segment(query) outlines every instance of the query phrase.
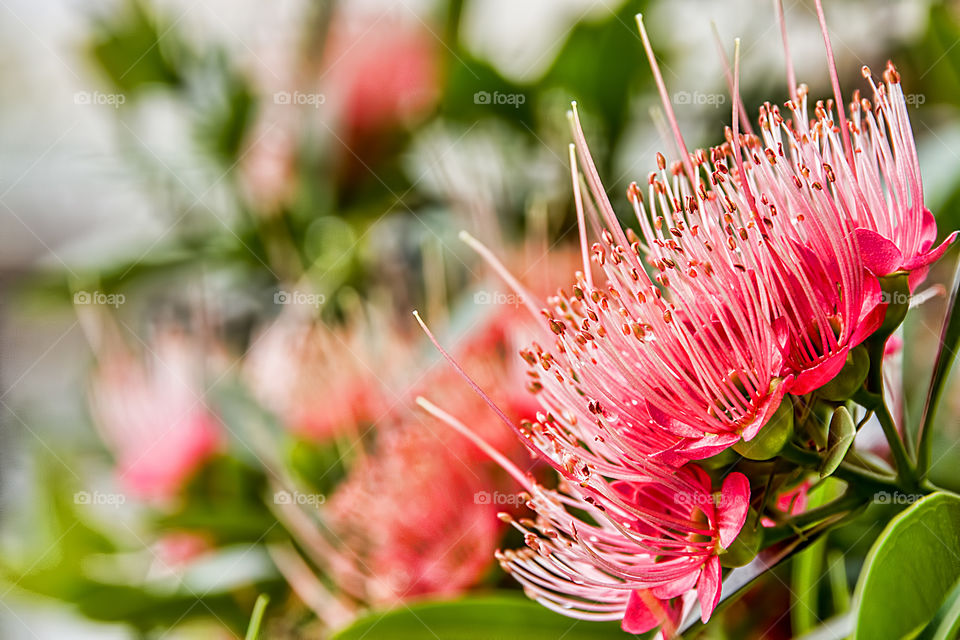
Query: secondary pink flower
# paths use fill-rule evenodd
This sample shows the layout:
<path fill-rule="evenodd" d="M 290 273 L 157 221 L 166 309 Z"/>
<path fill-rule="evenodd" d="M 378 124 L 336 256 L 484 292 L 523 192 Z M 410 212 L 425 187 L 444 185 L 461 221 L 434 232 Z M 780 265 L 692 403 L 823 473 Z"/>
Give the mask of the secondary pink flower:
<path fill-rule="evenodd" d="M 624 630 L 638 634 L 662 625 L 668 634 L 676 626 L 686 599 L 695 596 L 700 602 L 702 620 L 708 621 L 719 599 L 721 587 L 720 555 L 735 539 L 744 524 L 750 501 L 749 480 L 739 472 L 730 473 L 724 480 L 721 491 L 715 495 L 709 476 L 693 463 L 678 470 L 649 466 L 646 475 L 634 474 L 630 480 L 609 480 L 594 473 L 575 480 L 570 473 L 557 491 L 544 489 L 502 459 L 497 460 L 528 489 L 527 506 L 537 512 L 537 522 L 500 515 L 523 533 L 528 549 L 497 553 L 503 568 L 523 584 L 526 593 L 538 602 L 565 615 L 590 620 L 621 619 Z M 575 514 L 574 510 L 585 512 L 588 518 Z M 453 424 L 463 432 L 466 426 Z"/>
<path fill-rule="evenodd" d="M 425 25 L 412 19 L 400 19 L 371 15 L 356 15 L 340 12 L 333 22 L 324 57 L 323 83 L 327 90 L 328 106 L 339 109 L 345 126 L 347 141 L 352 145 L 359 139 L 370 139 L 388 129 L 422 116 L 438 96 L 438 66 L 432 38 Z"/>
<path fill-rule="evenodd" d="M 216 452 L 220 442 L 220 423 L 205 401 L 203 362 L 198 358 L 195 345 L 182 333 L 172 330 L 162 330 L 149 345 L 143 358 L 134 354 L 118 342 L 109 344 L 98 355 L 100 359 L 93 377 L 90 399 L 95 421 L 101 436 L 116 458 L 120 482 L 132 492 L 144 498 L 166 498 L 172 496 L 199 466 Z"/>
<path fill-rule="evenodd" d="M 884 83 L 871 81 L 874 100 L 873 104 L 867 99 L 859 99 L 858 91 L 850 105 L 857 174 L 865 206 L 856 209 L 854 218 L 858 226 L 856 233 L 863 257 L 871 271 L 880 277 L 898 271 L 910 272 L 911 290 L 924 279 L 930 264 L 940 258 L 957 236 L 956 230 L 936 248 L 937 225 L 931 212 L 925 206 L 918 157 L 899 74 L 889 61 L 883 75 Z M 870 69 L 864 65 L 863 76 L 871 80 Z"/>
<path fill-rule="evenodd" d="M 391 404 L 387 387 L 391 378 L 390 367 L 375 367 L 372 349 L 376 348 L 381 362 L 401 360 L 403 347 L 387 330 L 374 332 L 369 323 L 358 318 L 347 328 L 331 328 L 320 322 L 290 314 L 282 315 L 255 338 L 245 359 L 244 372 L 253 394 L 268 409 L 274 412 L 288 428 L 300 436 L 315 440 L 325 440 L 346 433 L 361 433 L 385 413 Z"/>
<path fill-rule="evenodd" d="M 536 522 L 500 515 L 523 533 L 529 550 L 504 552 L 498 555 L 503 567 L 523 583 L 526 592 L 540 603 L 566 615 L 592 620 L 623 619 L 624 629 L 637 633 L 660 625 L 671 626 L 681 609 L 680 599 L 694 592 L 701 602 L 703 620 L 709 618 L 719 598 L 721 577 L 718 557 L 738 536 L 749 508 L 750 489 L 747 477 L 734 471 L 725 478 L 719 496 L 714 494 L 710 477 L 694 463 L 676 469 L 655 458 L 604 458 L 608 440 L 616 440 L 618 434 L 580 424 L 568 416 L 562 427 L 553 416 L 538 416 L 538 422 L 519 428 L 528 444 L 559 471 L 563 479 L 557 492 L 544 489 L 460 421 L 422 400 L 426 409 L 469 438 L 528 490 L 527 506 L 539 514 Z M 445 351 L 437 347 L 478 392 L 480 388 Z M 596 435 L 575 452 L 578 434 L 591 431 Z M 486 402 L 509 425 L 510 419 L 480 390 Z"/>
<path fill-rule="evenodd" d="M 417 417 L 410 415 L 411 424 L 378 430 L 376 449 L 363 457 L 323 507 L 323 518 L 333 535 L 338 552 L 329 559 L 329 568 L 337 583 L 355 597 L 374 606 L 391 606 L 425 595 L 447 596 L 456 594 L 476 582 L 488 568 L 502 530 L 495 514 L 500 508 L 491 497 L 499 486 L 489 465 L 467 464 L 452 448 L 416 423 Z"/>
<path fill-rule="evenodd" d="M 713 493 L 710 479 L 694 464 L 660 478 L 637 481 L 619 481 L 606 485 L 592 484 L 587 490 L 566 485 L 564 493 L 535 489 L 528 504 L 538 512 L 538 522 L 531 524 L 510 520 L 524 535 L 530 551 L 504 552 L 498 556 L 504 568 L 523 584 L 527 594 L 563 614 L 590 619 L 621 619 L 625 631 L 641 634 L 658 626 L 675 627 L 682 608 L 681 598 L 694 591 L 700 603 L 702 620 L 708 621 L 719 599 L 721 587 L 720 553 L 733 542 L 743 526 L 749 506 L 750 490 L 746 476 L 734 472 L 726 478 L 718 498 Z M 586 510 L 593 523 L 575 517 L 567 510 L 567 505 Z"/>

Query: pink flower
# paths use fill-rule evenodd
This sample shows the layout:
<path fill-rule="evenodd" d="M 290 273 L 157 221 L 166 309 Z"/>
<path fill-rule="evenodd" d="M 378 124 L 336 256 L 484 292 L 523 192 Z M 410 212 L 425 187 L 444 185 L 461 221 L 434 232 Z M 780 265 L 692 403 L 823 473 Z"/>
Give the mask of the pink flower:
<path fill-rule="evenodd" d="M 807 508 L 809 500 L 809 491 L 812 487 L 812 482 L 809 480 L 804 480 L 795 486 L 780 492 L 777 496 L 774 507 L 780 512 L 786 515 L 797 515 L 803 513 Z M 776 523 L 771 518 L 764 517 L 760 520 L 763 527 L 773 527 Z"/>
<path fill-rule="evenodd" d="M 854 219 L 858 226 L 856 234 L 865 263 L 874 274 L 880 276 L 899 271 L 909 271 L 911 290 L 925 278 L 930 264 L 940 258 L 957 236 L 955 230 L 937 248 L 933 247 L 937 234 L 937 226 L 933 215 L 925 206 L 918 158 L 899 74 L 889 61 L 883 75 L 884 83 L 872 81 L 869 67 L 863 66 L 863 76 L 871 81 L 875 103 L 860 98 L 857 91 L 850 106 L 857 175 L 865 205 L 855 212 Z"/>
<path fill-rule="evenodd" d="M 502 566 L 524 585 L 525 591 L 537 601 L 564 614 L 590 620 L 623 619 L 624 629 L 635 633 L 675 622 L 684 598 L 693 593 L 700 599 L 704 621 L 709 618 L 719 598 L 721 577 L 718 556 L 733 542 L 743 525 L 749 508 L 750 490 L 748 478 L 734 471 L 725 478 L 719 496 L 714 495 L 710 478 L 694 463 L 676 469 L 657 459 L 640 456 L 606 457 L 609 440 L 622 447 L 615 431 L 598 430 L 593 423 L 579 423 L 568 415 L 561 424 L 554 415 L 538 416 L 538 421 L 519 428 L 528 445 L 554 466 L 563 478 L 559 491 L 550 491 L 539 485 L 463 423 L 423 400 L 420 405 L 472 440 L 523 485 L 528 492 L 527 506 L 539 514 L 536 522 L 500 515 L 524 534 L 528 549 L 497 554 Z M 476 390 L 480 388 L 441 347 L 443 353 Z M 511 423 L 493 401 L 482 395 L 507 424 Z M 588 432 L 596 437 L 579 441 Z M 583 510 L 589 519 L 576 514 Z"/>
<path fill-rule="evenodd" d="M 369 323 L 359 318 L 348 328 L 330 328 L 321 323 L 289 313 L 282 315 L 255 338 L 245 359 L 244 373 L 253 394 L 266 408 L 274 412 L 292 432 L 306 438 L 321 441 L 345 434 L 362 431 L 382 416 L 390 406 L 387 384 L 391 377 L 389 367 L 374 368 L 370 345 L 375 345 L 383 362 L 390 362 L 402 358 L 400 342 L 392 339 L 388 332 L 373 332 Z"/>
<path fill-rule="evenodd" d="M 328 89 L 331 105 L 340 109 L 348 141 L 351 145 L 360 139 L 369 140 L 391 128 L 421 117 L 433 104 L 438 94 L 438 75 L 437 58 L 426 26 L 412 20 L 367 15 L 351 16 L 342 12 L 334 19 L 324 57 L 325 68 L 321 78 Z"/>
<path fill-rule="evenodd" d="M 469 465 L 457 456 L 457 452 L 409 417 L 413 422 L 405 426 L 383 427 L 378 431 L 376 449 L 361 459 L 323 508 L 324 519 L 336 543 L 337 553 L 328 557 L 329 568 L 337 583 L 352 595 L 373 606 L 392 606 L 424 595 L 453 596 L 476 582 L 489 566 L 501 532 L 496 513 L 500 507 L 491 499 L 478 499 L 478 495 L 491 497 L 498 486 L 489 466 Z"/>
<path fill-rule="evenodd" d="M 526 550 L 498 552 L 497 557 L 504 569 L 522 583 L 527 594 L 541 604 L 569 616 L 590 620 L 622 620 L 625 631 L 638 634 L 662 625 L 668 633 L 675 627 L 686 601 L 695 596 L 700 600 L 702 620 L 708 620 L 719 599 L 721 587 L 720 554 L 733 542 L 744 524 L 750 501 L 749 480 L 736 471 L 725 477 L 720 494 L 713 494 L 711 479 L 694 463 L 677 469 L 648 465 L 644 473 L 621 468 L 619 477 L 602 475 L 586 467 L 567 470 L 557 491 L 541 487 L 462 423 L 435 410 L 428 402 L 421 405 L 473 440 L 527 489 L 526 505 L 537 513 L 536 522 L 499 514 L 525 536 Z"/>
<path fill-rule="evenodd" d="M 196 356 L 196 346 L 182 333 L 170 329 L 161 331 L 147 347 L 148 353 L 141 359 L 117 342 L 104 348 L 99 355 L 99 363 L 93 377 L 90 400 L 96 424 L 105 443 L 116 457 L 119 480 L 133 493 L 147 499 L 161 499 L 170 497 L 179 490 L 192 473 L 218 450 L 221 430 L 219 421 L 206 404 L 202 361 Z"/>
<path fill-rule="evenodd" d="M 585 489 L 566 485 L 564 492 L 549 492 L 535 487 L 529 504 L 540 516 L 533 526 L 510 520 L 524 534 L 530 551 L 499 553 L 502 566 L 524 585 L 526 592 L 541 603 L 569 615 L 591 619 L 622 619 L 624 631 L 641 634 L 662 624 L 669 625 L 682 604 L 678 600 L 694 589 L 700 602 L 703 621 L 709 619 L 720 597 L 721 577 L 719 554 L 732 543 L 743 526 L 749 505 L 750 489 L 746 477 L 738 473 L 727 475 L 718 499 L 712 492 L 711 481 L 699 467 L 692 465 L 654 479 L 593 484 Z M 580 507 L 585 503 L 593 524 L 570 515 L 565 505 Z"/>

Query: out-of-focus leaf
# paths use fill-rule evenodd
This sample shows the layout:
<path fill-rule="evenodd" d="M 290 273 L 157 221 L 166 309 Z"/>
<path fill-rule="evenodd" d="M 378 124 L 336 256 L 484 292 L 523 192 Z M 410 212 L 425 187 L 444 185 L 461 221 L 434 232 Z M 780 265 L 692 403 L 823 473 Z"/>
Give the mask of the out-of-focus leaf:
<path fill-rule="evenodd" d="M 262 473 L 230 458 L 220 457 L 209 462 L 195 475 L 184 489 L 185 498 L 179 509 L 156 516 L 154 524 L 159 530 L 199 532 L 223 545 L 261 540 L 274 526 L 276 520 L 263 505 L 261 497 L 266 490 L 266 481 Z"/>
<path fill-rule="evenodd" d="M 952 640 L 960 636 L 960 579 L 946 597 L 937 612 L 921 633 L 917 636 L 917 640 Z"/>
<path fill-rule="evenodd" d="M 328 495 L 332 493 L 336 486 L 344 477 L 346 473 L 346 454 L 334 444 L 320 444 L 307 441 L 299 441 L 292 444 L 289 455 L 291 466 L 301 480 L 318 492 L 324 495 Z"/>
<path fill-rule="evenodd" d="M 857 619 L 854 640 L 881 638 L 900 638 L 917 632 L 935 615 L 947 595 L 960 578 L 960 498 L 950 494 L 938 493 L 923 498 L 890 522 L 869 553 L 855 592 Z"/>
<path fill-rule="evenodd" d="M 445 85 L 446 91 L 441 102 L 441 112 L 445 117 L 473 122 L 480 118 L 496 116 L 515 126 L 532 129 L 534 125 L 533 110 L 536 93 L 531 87 L 517 84 L 506 79 L 489 64 L 471 57 L 465 52 L 450 59 Z"/>
<path fill-rule="evenodd" d="M 957 313 L 957 305 L 960 298 L 960 263 L 958 263 L 955 275 L 951 294 L 948 300 L 939 343 L 939 347 L 920 425 L 918 452 L 918 468 L 923 472 L 928 469 L 930 450 L 930 441 L 934 422 L 943 388 L 952 365 L 956 358 L 956 352 L 960 345 L 960 313 Z"/>
<path fill-rule="evenodd" d="M 617 141 L 626 125 L 631 92 L 652 79 L 639 38 L 634 15 L 643 11 L 647 3 L 634 0 L 627 2 L 613 15 L 597 23 L 580 22 L 575 27 L 543 80 L 543 85 L 559 87 L 570 93 L 570 98 L 580 101 L 585 109 L 597 114 L 608 129 L 610 141 Z"/>
<path fill-rule="evenodd" d="M 125 623 L 143 632 L 160 628 L 168 628 L 189 620 L 202 618 L 226 624 L 237 633 L 246 627 L 252 593 L 246 602 L 237 592 L 215 591 L 198 594 L 185 589 L 159 591 L 146 585 L 110 583 L 89 576 L 89 560 L 96 557 L 105 558 L 125 550 L 85 522 L 82 503 L 79 507 L 70 500 L 76 496 L 58 465 L 44 464 L 42 470 L 48 495 L 40 497 L 47 500 L 53 516 L 53 541 L 37 559 L 3 558 L 0 562 L 0 575 L 16 588 L 72 604 L 81 615 L 100 621 Z M 253 592 L 279 593 L 283 586 L 277 579 L 251 585 Z"/>
<path fill-rule="evenodd" d="M 101 21 L 95 28 L 97 35 L 90 46 L 90 53 L 117 89 L 130 96 L 145 86 L 154 85 L 176 86 L 182 84 L 183 78 L 178 68 L 179 56 L 184 50 L 174 31 L 161 27 L 140 0 L 129 0 L 110 21 Z"/>
<path fill-rule="evenodd" d="M 255 115 L 255 102 L 253 91 L 245 78 L 233 69 L 221 52 L 210 57 L 209 68 L 204 69 L 202 95 L 196 108 L 194 133 L 200 146 L 227 169 L 235 166 L 243 150 L 249 128 Z"/>
<path fill-rule="evenodd" d="M 519 594 L 502 594 L 477 596 L 450 601 L 423 603 L 386 612 L 370 614 L 335 634 L 331 640 L 360 640 L 364 638 L 376 638 L 386 640 L 419 640 L 436 637 L 445 640 L 490 640 L 496 638 L 521 638 L 525 640 L 595 640 L 636 637 L 623 632 L 618 622 L 591 622 L 575 620 L 553 612 Z"/>

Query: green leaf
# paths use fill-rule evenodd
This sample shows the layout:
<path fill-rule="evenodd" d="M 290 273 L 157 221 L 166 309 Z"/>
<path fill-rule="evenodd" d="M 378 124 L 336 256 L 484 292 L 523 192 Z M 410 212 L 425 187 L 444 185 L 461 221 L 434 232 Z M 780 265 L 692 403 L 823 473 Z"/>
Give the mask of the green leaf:
<path fill-rule="evenodd" d="M 373 638 L 388 640 L 419 640 L 436 637 L 446 640 L 490 640 L 494 638 L 522 638 L 526 640 L 555 640 L 561 637 L 565 640 L 597 640 L 632 637 L 622 631 L 618 622 L 591 622 L 572 619 L 553 612 L 519 594 L 500 593 L 492 595 L 476 596 L 459 600 L 423 603 L 382 613 L 372 613 L 334 635 L 331 640 L 357 640 Z"/>
<path fill-rule="evenodd" d="M 864 640 L 876 638 L 898 638 L 914 634 L 936 614 L 946 596 L 960 579 L 960 498 L 952 494 L 936 493 L 922 499 L 892 520 L 878 539 L 868 555 L 856 588 L 857 622 L 853 640 Z"/>
<path fill-rule="evenodd" d="M 951 640 L 960 636 L 960 579 L 947 596 L 940 608 L 921 633 L 917 636 L 917 640 Z"/>
<path fill-rule="evenodd" d="M 116 88 L 126 94 L 133 94 L 146 86 L 155 85 L 178 86 L 184 81 L 178 68 L 178 59 L 183 56 L 183 46 L 172 26 L 159 25 L 141 0 L 130 0 L 116 13 L 94 27 L 96 37 L 90 47 L 90 54 Z"/>
<path fill-rule="evenodd" d="M 825 564 L 827 560 L 828 544 L 827 536 L 823 536 L 794 557 L 792 564 L 791 591 L 792 605 L 790 609 L 791 628 L 795 637 L 811 631 L 821 622 L 823 613 L 820 609 L 820 593 L 821 581 L 825 572 L 828 568 Z M 816 485 L 809 495 L 808 510 L 821 506 L 839 497 L 842 493 L 842 483 L 835 479 L 829 479 Z"/>
<path fill-rule="evenodd" d="M 830 422 L 828 437 L 828 449 L 820 468 L 820 477 L 824 478 L 831 475 L 840 465 L 853 442 L 856 435 L 856 426 L 850 414 L 844 406 L 839 406 L 834 412 Z"/>
<path fill-rule="evenodd" d="M 260 637 L 260 630 L 266 608 L 269 603 L 269 595 L 261 594 L 257 599 L 245 637 L 245 640 L 258 640 Z"/>
<path fill-rule="evenodd" d="M 938 352 L 930 385 L 924 407 L 924 414 L 920 423 L 917 467 L 921 474 L 928 470 L 932 429 L 944 384 L 954 361 L 957 349 L 960 344 L 960 313 L 956 313 L 957 304 L 960 299 L 960 263 L 958 263 L 950 298 L 947 302 L 946 311 L 942 327 Z"/>

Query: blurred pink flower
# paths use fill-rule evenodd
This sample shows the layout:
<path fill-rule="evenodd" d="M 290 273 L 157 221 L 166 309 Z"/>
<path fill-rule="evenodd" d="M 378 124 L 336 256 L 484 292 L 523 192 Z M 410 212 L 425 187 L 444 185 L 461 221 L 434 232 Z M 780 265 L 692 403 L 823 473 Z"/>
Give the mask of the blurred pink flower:
<path fill-rule="evenodd" d="M 433 46 L 434 38 L 424 25 L 409 19 L 394 19 L 382 16 L 369 16 L 367 20 L 348 19 L 342 14 L 334 18 L 324 57 L 325 62 L 322 81 L 329 94 L 330 102 L 339 107 L 348 143 L 352 146 L 359 138 L 370 138 L 392 127 L 408 123 L 422 116 L 434 103 L 438 95 L 438 60 Z"/>
<path fill-rule="evenodd" d="M 93 415 L 102 438 L 116 458 L 119 480 L 130 492 L 147 499 L 163 499 L 174 495 L 194 471 L 217 451 L 221 437 L 221 428 L 218 420 L 205 403 L 203 356 L 198 354 L 197 347 L 188 337 L 176 330 L 162 329 L 152 340 L 143 356 L 138 356 L 117 341 L 107 344 L 98 355 L 99 363 L 93 375 L 90 399 Z"/>
<path fill-rule="evenodd" d="M 385 331 L 374 332 L 367 322 L 358 318 L 347 327 L 331 328 L 318 321 L 289 314 L 282 315 L 254 338 L 244 363 L 244 375 L 255 397 L 268 409 L 274 412 L 291 431 L 303 437 L 321 441 L 348 433 L 359 433 L 365 430 L 386 412 L 391 403 L 386 380 L 391 378 L 390 367 L 382 364 L 402 361 L 404 348 L 401 341 L 395 340 Z"/>
<path fill-rule="evenodd" d="M 493 498 L 499 485 L 489 465 L 468 464 L 449 443 L 437 438 L 414 422 L 395 428 L 380 428 L 374 451 L 362 457 L 324 507 L 324 518 L 338 548 L 337 557 L 331 559 L 330 569 L 338 585 L 371 606 L 392 606 L 423 595 L 444 596 L 455 595 L 476 582 L 488 568 L 502 530 L 495 514 L 502 507 Z"/>
<path fill-rule="evenodd" d="M 156 546 L 156 554 L 159 561 L 166 569 L 173 570 L 187 566 L 199 557 L 212 548 L 211 542 L 203 535 L 191 532 L 182 531 L 165 534 L 159 540 Z"/>

